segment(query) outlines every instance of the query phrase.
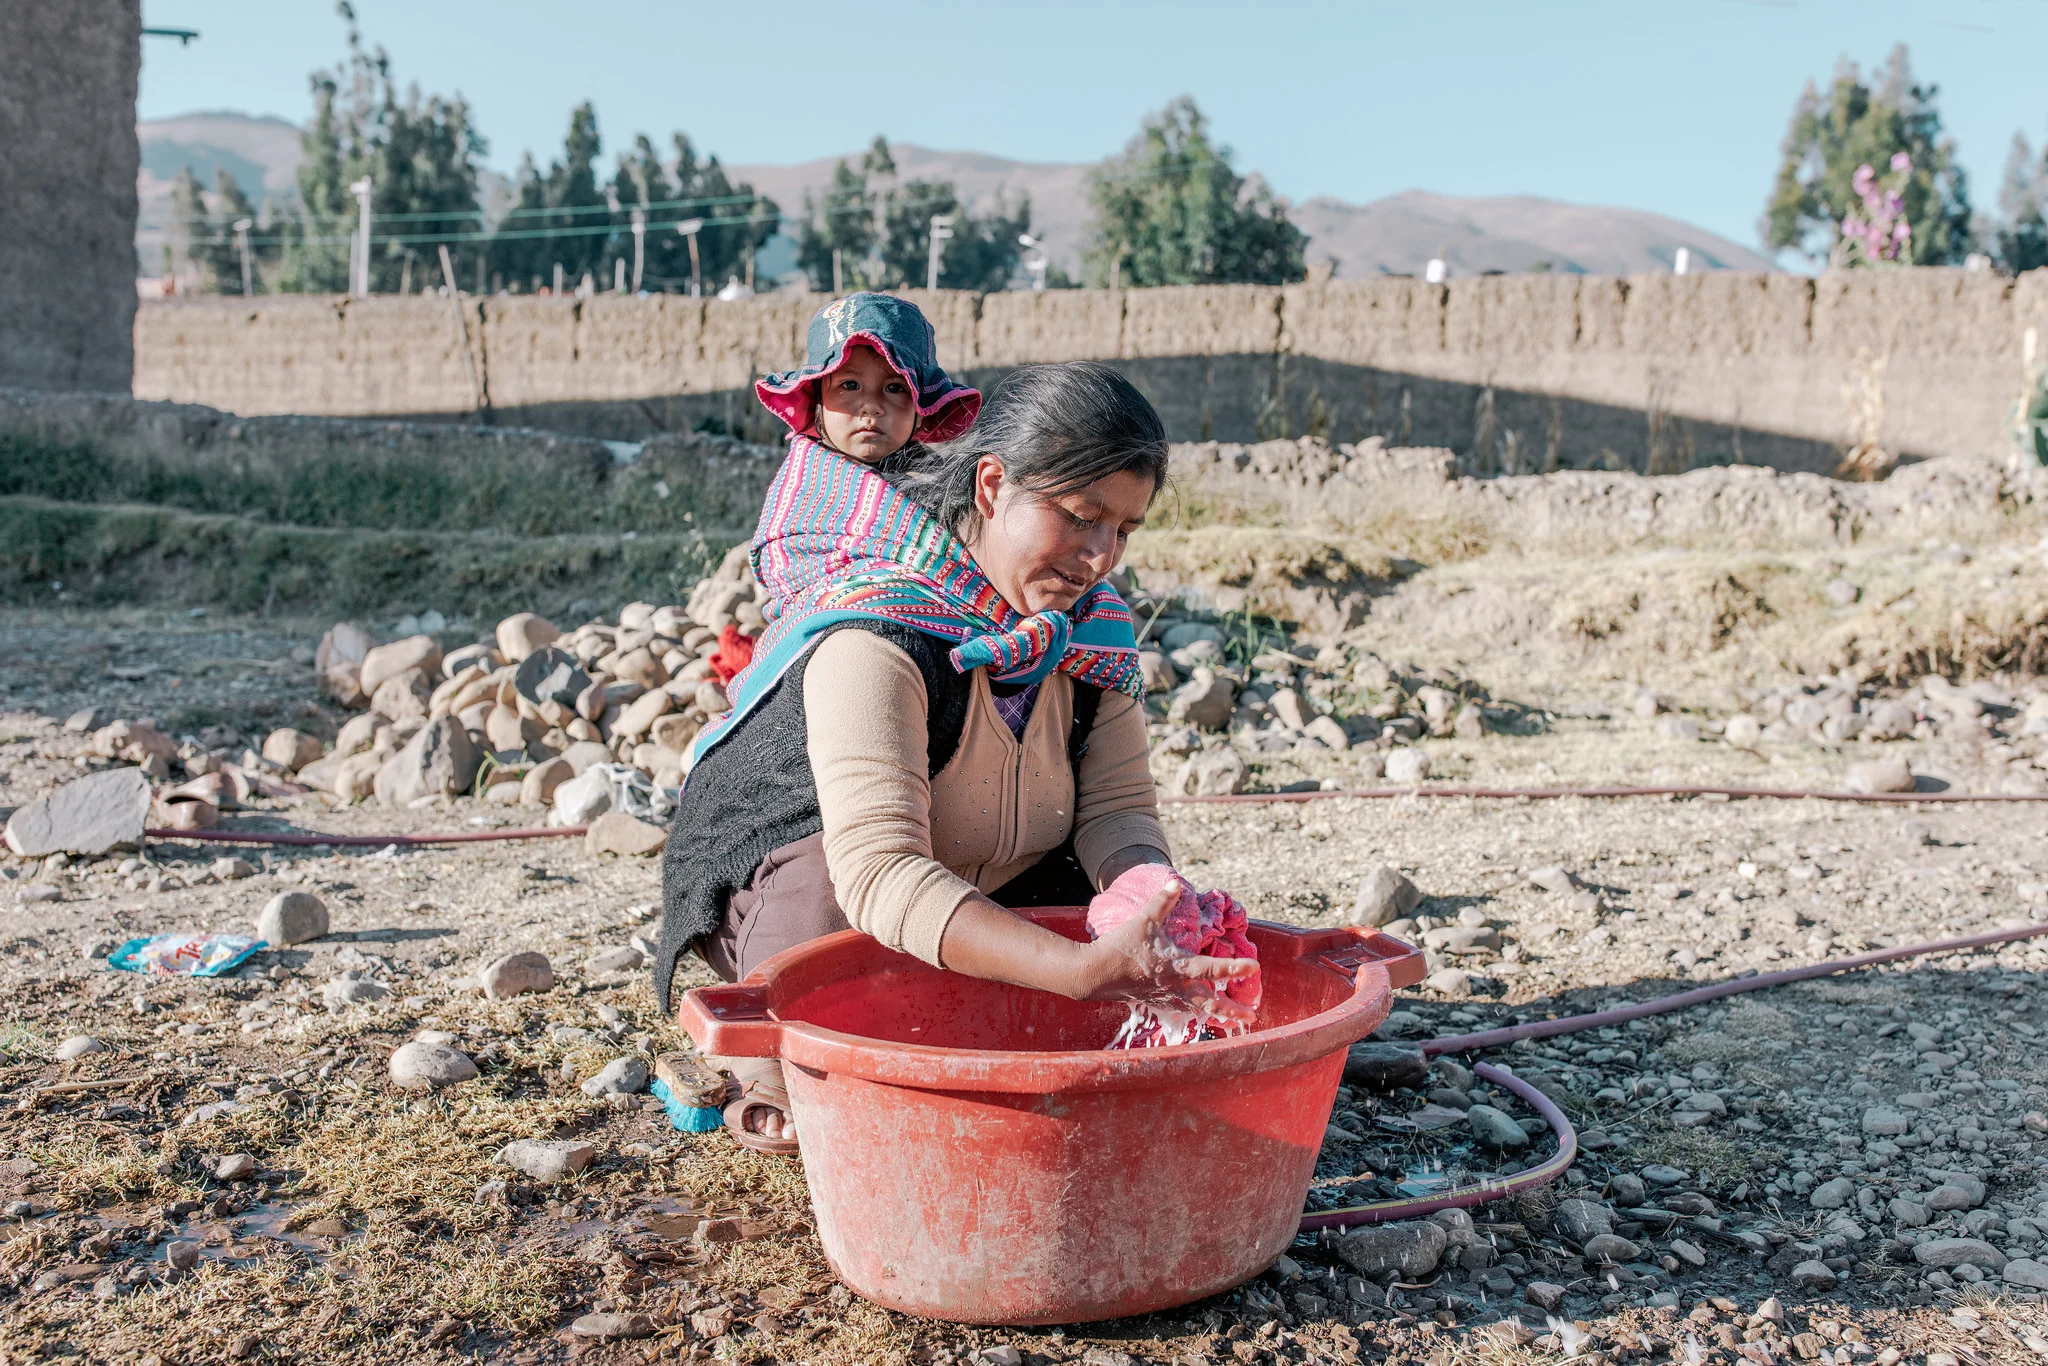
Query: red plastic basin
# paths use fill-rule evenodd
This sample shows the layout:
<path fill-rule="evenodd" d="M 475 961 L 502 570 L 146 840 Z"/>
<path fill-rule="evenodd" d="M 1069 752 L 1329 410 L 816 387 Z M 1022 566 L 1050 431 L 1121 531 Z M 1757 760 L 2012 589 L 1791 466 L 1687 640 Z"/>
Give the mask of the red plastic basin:
<path fill-rule="evenodd" d="M 700 1050 L 721 1057 L 781 1057 L 821 1240 L 834 1271 L 858 1294 L 897 1311 L 957 1321 L 1014 1325 L 1087 1321 L 1160 1310 L 1225 1290 L 1259 1274 L 1293 1239 L 1349 1045 L 1374 1030 L 1391 1009 L 1391 989 L 1420 980 L 1423 960 L 1411 946 L 1365 929 L 1306 930 L 1252 921 L 1265 987 L 1257 1028 L 1237 1038 L 1135 1051 L 1102 1050 L 1127 1016 L 1123 1005 L 1083 1002 L 936 969 L 849 930 L 778 953 L 741 983 L 687 992 L 679 1016 Z M 1082 909 L 1031 911 L 1031 917 L 1073 939 L 1086 938 Z"/>

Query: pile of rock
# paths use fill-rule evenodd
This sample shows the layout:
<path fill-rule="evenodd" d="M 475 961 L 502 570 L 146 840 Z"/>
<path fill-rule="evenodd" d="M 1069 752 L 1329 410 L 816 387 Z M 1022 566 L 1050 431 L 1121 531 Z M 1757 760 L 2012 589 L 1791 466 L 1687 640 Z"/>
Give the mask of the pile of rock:
<path fill-rule="evenodd" d="M 593 619 L 567 631 L 530 612 L 499 621 L 490 639 L 444 652 L 433 635 L 418 634 L 380 645 L 359 625 L 340 623 L 323 636 L 314 661 L 321 691 L 344 706 L 366 709 L 343 725 L 331 750 L 292 730 L 273 733 L 261 758 L 278 772 L 351 803 L 371 798 L 390 806 L 421 806 L 465 792 L 496 803 L 552 807 L 564 823 L 584 824 L 627 804 L 635 806 L 680 783 L 689 747 L 706 721 L 729 705 L 713 665 L 727 627 L 752 636 L 762 628 L 757 589 L 741 546 L 680 605 L 627 604 L 614 620 Z M 612 835 L 650 853 L 641 834 L 614 821 Z"/>
<path fill-rule="evenodd" d="M 1242 792 L 1252 780 L 1248 757 L 1364 751 L 1356 768 L 1361 783 L 1417 784 L 1429 775 L 1428 756 L 1415 742 L 1428 737 L 1480 738 L 1513 724 L 1526 709 L 1492 700 L 1478 684 L 1443 671 L 1393 663 L 1342 639 L 1316 644 L 1271 633 L 1234 640 L 1220 624 L 1161 608 L 1140 645 L 1157 752 L 1179 762 L 1178 770 L 1164 775 L 1167 789 L 1187 796 Z M 1148 618 L 1144 597 L 1138 596 L 1139 620 Z"/>

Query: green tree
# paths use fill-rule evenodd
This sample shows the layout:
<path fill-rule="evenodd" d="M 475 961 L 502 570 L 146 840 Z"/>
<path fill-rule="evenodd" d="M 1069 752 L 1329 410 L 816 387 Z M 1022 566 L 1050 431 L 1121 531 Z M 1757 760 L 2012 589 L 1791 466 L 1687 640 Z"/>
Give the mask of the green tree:
<path fill-rule="evenodd" d="M 1029 200 L 1022 200 L 1013 214 L 1001 201 L 980 216 L 964 213 L 953 182 L 910 181 L 891 189 L 884 202 L 885 231 L 878 248 L 883 262 L 881 279 L 890 286 L 924 287 L 929 275 L 930 221 L 934 215 L 952 216 L 952 239 L 943 241 L 938 282 L 941 288 L 982 291 L 1003 290 L 1016 270 L 1019 254 L 1018 237 L 1030 230 Z"/>
<path fill-rule="evenodd" d="M 530 156 L 523 158 L 516 180 L 516 204 L 499 223 L 492 244 L 492 263 L 520 286 L 551 284 L 555 264 L 562 265 L 565 287 L 574 288 L 584 273 L 609 269 L 609 236 L 615 226 L 610 203 L 597 181 L 596 162 L 602 147 L 593 106 L 587 100 L 572 110 L 561 159 L 553 160 L 544 175 Z"/>
<path fill-rule="evenodd" d="M 2006 162 L 1998 202 L 1998 219 L 1984 236 L 2001 268 L 2014 274 L 2048 265 L 2048 148 L 2038 158 L 2023 133 L 2016 133 Z"/>
<path fill-rule="evenodd" d="M 1121 283 L 1138 286 L 1208 283 L 1285 283 L 1304 279 L 1306 237 L 1287 217 L 1286 206 L 1261 183 L 1249 183 L 1232 168 L 1230 150 L 1210 142 L 1206 121 L 1191 97 L 1183 96 L 1147 120 L 1123 153 L 1090 174 L 1087 191 L 1094 214 L 1083 271 L 1091 284 L 1108 284 L 1114 263 Z"/>
<path fill-rule="evenodd" d="M 621 156 L 612 191 L 618 229 L 612 237 L 611 253 L 626 261 L 629 274 L 632 260 L 631 211 L 640 207 L 647 225 L 643 286 L 651 290 L 686 290 L 691 277 L 689 242 L 674 230 L 677 224 L 692 219 L 705 220 L 696 236 L 704 291 L 713 293 L 729 279 L 747 275 L 747 258 L 777 232 L 781 216 L 776 202 L 756 194 L 751 184 L 731 182 L 715 154 L 700 161 L 690 138 L 679 132 L 673 135 L 675 178 L 671 181 L 647 136 L 637 136 L 632 154 Z"/>
<path fill-rule="evenodd" d="M 445 242 L 456 260 L 458 279 L 467 279 L 483 245 L 477 241 L 477 161 L 488 151 L 462 97 L 423 96 L 415 85 L 400 99 L 385 50 L 365 51 L 351 6 L 344 0 L 336 8 L 347 24 L 348 58 L 333 71 L 314 72 L 310 80 L 316 110 L 301 140 L 305 159 L 297 174 L 297 202 L 281 216 L 282 258 L 279 288 L 310 292 L 342 292 L 350 285 L 350 236 L 358 226 L 358 205 L 350 186 L 365 176 L 370 177 L 372 216 L 371 288 L 385 293 L 397 289 L 409 272 L 414 289 L 438 278 L 437 247 Z"/>
<path fill-rule="evenodd" d="M 1896 46 L 1871 84 L 1853 62 L 1840 65 L 1825 95 L 1810 81 L 1797 100 L 1782 148 L 1781 162 L 1759 231 L 1770 250 L 1794 249 L 1812 261 L 1847 264 L 1841 224 L 1863 205 L 1854 183 L 1859 167 L 1868 166 L 1882 177 L 1897 152 L 1909 156 L 1912 169 L 1902 189 L 1903 213 L 1911 232 L 1902 257 L 1917 266 L 1958 263 L 1970 249 L 1970 215 L 1965 174 L 1956 158 L 1953 140 L 1944 136 L 1935 102 L 1939 87 L 1914 82 L 1905 45 Z"/>
<path fill-rule="evenodd" d="M 870 185 L 873 180 L 895 177 L 896 169 L 884 138 L 878 135 L 855 169 L 842 160 L 835 167 L 832 186 L 818 199 L 806 190 L 798 240 L 798 266 L 807 273 L 815 290 L 832 290 L 835 286 L 834 270 L 835 252 L 840 266 L 839 286 L 846 290 L 886 287 L 884 262 L 875 253 L 882 237 L 876 228 L 887 193 Z"/>
<path fill-rule="evenodd" d="M 223 294 L 238 295 L 242 293 L 241 245 L 232 226 L 239 221 L 250 221 L 251 284 L 254 293 L 264 293 L 264 266 L 276 257 L 275 242 L 262 231 L 257 210 L 226 167 L 217 167 L 213 196 L 218 208 L 218 217 L 208 221 L 208 235 L 202 254 L 213 281 L 213 288 Z"/>

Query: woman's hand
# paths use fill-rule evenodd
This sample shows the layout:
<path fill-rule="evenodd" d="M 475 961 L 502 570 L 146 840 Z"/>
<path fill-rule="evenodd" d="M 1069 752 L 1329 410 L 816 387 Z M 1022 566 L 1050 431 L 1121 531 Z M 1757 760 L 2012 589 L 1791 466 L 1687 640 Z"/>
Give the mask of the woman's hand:
<path fill-rule="evenodd" d="M 1224 983 L 1259 972 L 1257 960 L 1193 955 L 1179 948 L 1165 931 L 1165 920 L 1184 889 L 1176 878 L 1153 894 L 1140 914 L 1115 926 L 1093 943 L 1079 994 L 1080 999 L 1138 1001 L 1190 1011 L 1227 1023 L 1252 1023 L 1254 1010 L 1221 994 Z"/>

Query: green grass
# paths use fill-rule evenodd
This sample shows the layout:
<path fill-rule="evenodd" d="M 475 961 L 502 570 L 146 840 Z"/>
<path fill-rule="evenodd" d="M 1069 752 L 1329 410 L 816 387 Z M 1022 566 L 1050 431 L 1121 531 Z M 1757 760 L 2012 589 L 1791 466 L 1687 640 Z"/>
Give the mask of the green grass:
<path fill-rule="evenodd" d="M 511 610 L 557 610 L 581 596 L 680 601 L 744 532 L 696 531 L 651 535 L 584 534 L 531 537 L 463 531 L 383 531 L 287 526 L 152 506 L 79 504 L 18 496 L 0 498 L 0 601 L 49 603 L 61 582 L 64 601 L 87 604 L 200 603 L 244 611 L 372 612 L 417 601 L 421 584 L 434 584 L 443 609 L 484 616 Z"/>

